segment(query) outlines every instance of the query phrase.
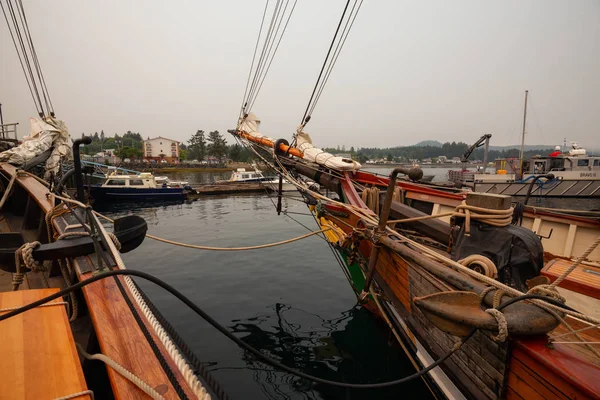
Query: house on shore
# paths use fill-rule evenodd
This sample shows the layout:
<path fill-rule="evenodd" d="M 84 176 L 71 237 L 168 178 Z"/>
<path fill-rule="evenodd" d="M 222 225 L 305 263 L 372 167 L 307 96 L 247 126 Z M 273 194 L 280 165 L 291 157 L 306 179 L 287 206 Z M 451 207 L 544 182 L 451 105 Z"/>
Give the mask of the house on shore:
<path fill-rule="evenodd" d="M 144 140 L 143 143 L 143 150 L 144 152 L 143 159 L 148 161 L 153 160 L 157 162 L 164 160 L 169 163 L 175 163 L 179 161 L 180 154 L 179 141 L 166 138 L 160 136 L 155 138 Z"/>

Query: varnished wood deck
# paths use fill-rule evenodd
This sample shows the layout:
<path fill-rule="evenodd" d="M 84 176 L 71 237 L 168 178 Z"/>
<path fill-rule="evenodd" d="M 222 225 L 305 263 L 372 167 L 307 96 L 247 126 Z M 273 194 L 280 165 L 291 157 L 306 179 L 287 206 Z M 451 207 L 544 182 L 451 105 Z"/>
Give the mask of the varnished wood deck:
<path fill-rule="evenodd" d="M 39 307 L 0 322 L 1 339 L 0 344 L 0 399 L 52 399 L 77 393 L 87 390 L 86 385 L 64 305 Z M 59 289 L 39 289 L 0 293 L 0 308 L 16 307 L 25 305 L 57 292 Z M 76 399 L 90 399 L 87 394 Z"/>

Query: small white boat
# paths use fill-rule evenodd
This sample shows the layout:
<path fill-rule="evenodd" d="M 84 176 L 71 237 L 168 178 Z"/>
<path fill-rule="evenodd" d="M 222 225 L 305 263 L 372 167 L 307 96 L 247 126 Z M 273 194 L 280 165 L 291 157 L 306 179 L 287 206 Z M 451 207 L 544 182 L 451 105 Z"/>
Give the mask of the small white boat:
<path fill-rule="evenodd" d="M 189 181 L 173 181 L 168 178 L 169 177 L 163 176 L 158 176 L 154 178 L 156 183 L 161 186 L 173 187 L 175 188 L 180 187 L 184 187 L 189 185 Z"/>
<path fill-rule="evenodd" d="M 244 168 L 239 168 L 235 171 L 233 171 L 231 176 L 228 182 L 245 183 L 262 183 L 268 186 L 272 189 L 276 191 L 278 190 L 279 181 L 279 177 L 265 177 L 262 172 L 253 164 L 254 171 L 248 171 Z M 282 190 L 283 192 L 292 191 L 297 191 L 296 186 L 287 180 L 283 178 Z"/>

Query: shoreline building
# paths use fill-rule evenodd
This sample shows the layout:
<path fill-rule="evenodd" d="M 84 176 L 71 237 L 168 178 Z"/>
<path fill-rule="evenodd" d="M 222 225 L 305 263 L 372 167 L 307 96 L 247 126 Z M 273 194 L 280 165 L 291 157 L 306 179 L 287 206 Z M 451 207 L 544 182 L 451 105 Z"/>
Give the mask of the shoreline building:
<path fill-rule="evenodd" d="M 179 143 L 181 142 L 170 139 L 159 136 L 151 139 L 149 138 L 143 141 L 143 153 L 144 151 L 143 160 L 154 160 L 158 162 L 164 160 L 170 163 L 174 163 L 179 161 L 180 154 Z"/>

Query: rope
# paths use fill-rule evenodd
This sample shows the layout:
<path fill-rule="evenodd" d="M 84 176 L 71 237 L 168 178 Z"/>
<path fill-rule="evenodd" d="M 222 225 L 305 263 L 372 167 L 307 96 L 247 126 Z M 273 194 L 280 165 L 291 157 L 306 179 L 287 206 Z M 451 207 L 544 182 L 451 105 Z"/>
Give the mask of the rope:
<path fill-rule="evenodd" d="M 468 205 L 464 199 L 461 204 L 456 207 L 453 216 L 459 218 L 465 218 L 465 234 L 470 235 L 470 223 L 471 219 L 478 220 L 486 224 L 499 227 L 511 225 L 514 208 L 512 207 L 506 210 L 496 210 Z"/>
<path fill-rule="evenodd" d="M 125 276 L 124 280 L 133 298 L 142 312 L 178 369 L 187 384 L 198 399 L 203 400 L 210 400 L 210 396 L 202 385 L 185 359 L 181 354 L 171 339 L 157 320 L 139 293 L 133 281 L 129 276 Z M 117 265 L 120 270 L 125 270 L 126 268 L 123 261 L 118 252 L 114 243 L 108 242 L 108 246 L 113 257 Z M 102 224 L 98 223 L 98 229 L 105 234 L 107 233 Z"/>
<path fill-rule="evenodd" d="M 85 358 L 89 360 L 96 360 L 104 362 L 108 366 L 109 366 L 122 376 L 135 385 L 153 399 L 156 400 L 164 400 L 164 397 L 162 396 L 153 388 L 147 383 L 114 360 L 101 353 L 91 355 L 82 348 L 80 344 L 76 343 L 78 352 Z"/>
<path fill-rule="evenodd" d="M 12 283 L 13 287 L 13 291 L 17 291 L 23 282 L 24 276 L 23 266 L 34 272 L 45 272 L 46 270 L 42 262 L 41 264 L 33 258 L 33 250 L 39 246 L 40 246 L 40 242 L 37 241 L 23 244 L 20 248 L 15 251 L 15 263 L 16 271 L 13 275 Z"/>
<path fill-rule="evenodd" d="M 62 301 L 60 302 L 55 302 L 42 304 L 37 307 L 46 307 L 58 305 L 66 305 L 69 303 Z M 2 308 L 0 309 L 0 313 L 5 312 L 13 311 L 19 309 L 24 306 L 19 306 L 17 307 L 12 307 Z"/>
<path fill-rule="evenodd" d="M 361 194 L 361 198 L 366 205 L 370 209 L 376 213 L 379 213 L 379 208 L 380 190 L 376 186 L 371 188 L 365 188 Z M 394 220 L 390 222 L 395 222 Z"/>
<path fill-rule="evenodd" d="M 12 188 L 17 177 L 17 173 L 11 177 L 11 178 L 8 185 L 3 194 L 2 199 L 0 199 L 0 210 L 1 210 L 5 203 L 8 198 L 9 198 Z"/>
<path fill-rule="evenodd" d="M 577 259 L 566 271 L 553 282 L 550 286 L 555 287 L 559 285 L 574 269 L 592 253 L 600 243 L 600 234 L 586 251 L 580 256 Z"/>
<path fill-rule="evenodd" d="M 498 324 L 498 334 L 491 336 L 492 340 L 499 342 L 503 342 L 507 339 L 508 335 L 508 327 L 507 322 L 502 312 L 494 308 L 485 310 L 485 312 L 493 316 L 496 320 Z"/>
<path fill-rule="evenodd" d="M 317 231 L 313 231 L 303 235 L 293 238 L 277 242 L 254 246 L 236 247 L 217 247 L 196 245 L 179 242 L 166 239 L 149 234 L 145 234 L 148 238 L 165 243 L 173 245 L 201 250 L 216 251 L 240 251 L 253 250 L 273 247 L 290 243 L 297 241 L 331 230 L 333 228 L 329 227 Z M 114 220 L 94 211 L 94 214 L 110 222 L 114 222 Z"/>
<path fill-rule="evenodd" d="M 89 395 L 91 399 L 91 400 L 95 399 L 93 391 L 89 390 L 85 390 L 87 391 L 83 391 L 69 395 L 64 396 L 54 399 L 55 400 L 69 400 L 87 395 Z"/>

